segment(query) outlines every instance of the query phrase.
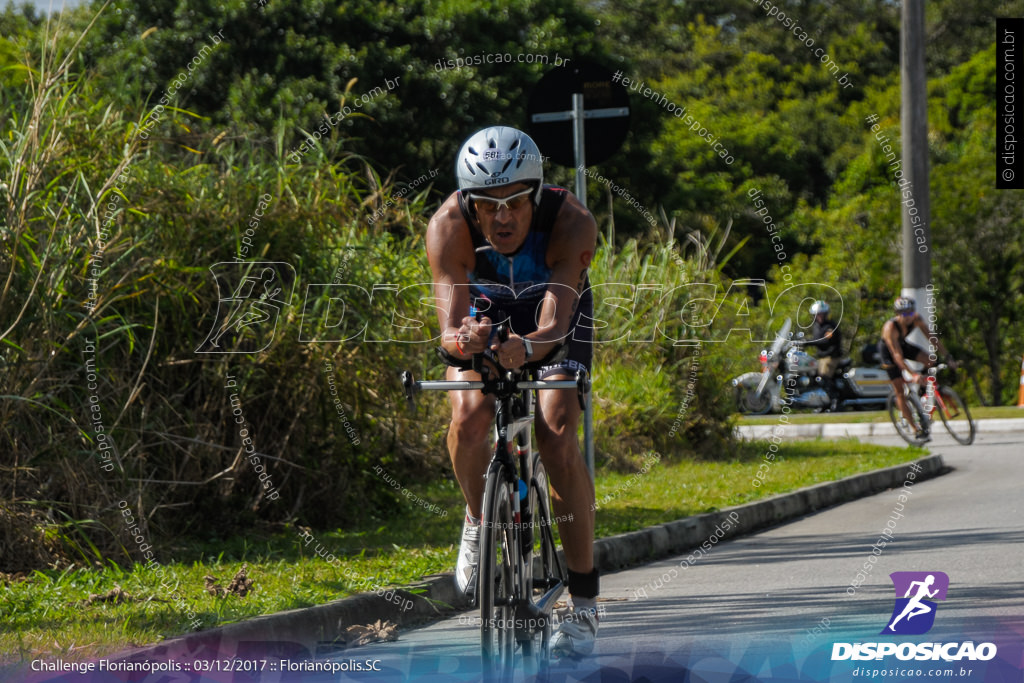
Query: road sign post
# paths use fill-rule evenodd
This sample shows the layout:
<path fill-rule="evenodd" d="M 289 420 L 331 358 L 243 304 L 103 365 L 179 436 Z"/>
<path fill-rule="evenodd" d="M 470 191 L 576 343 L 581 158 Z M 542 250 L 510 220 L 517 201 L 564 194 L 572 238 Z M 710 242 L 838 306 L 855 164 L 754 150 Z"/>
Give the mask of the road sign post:
<path fill-rule="evenodd" d="M 573 123 L 575 162 L 575 182 L 576 194 L 582 203 L 586 206 L 586 175 L 584 171 L 586 162 L 585 155 L 585 141 L 584 98 L 582 93 L 573 93 L 572 100 L 573 107 L 572 111 Z"/>
<path fill-rule="evenodd" d="M 620 148 L 628 132 L 629 120 L 628 94 L 625 88 L 613 80 L 611 72 L 595 63 L 581 62 L 572 66 L 557 67 L 546 74 L 537 85 L 528 104 L 531 134 L 543 153 L 560 165 L 571 166 L 575 169 L 575 192 L 579 200 L 586 205 L 586 164 L 604 161 Z"/>

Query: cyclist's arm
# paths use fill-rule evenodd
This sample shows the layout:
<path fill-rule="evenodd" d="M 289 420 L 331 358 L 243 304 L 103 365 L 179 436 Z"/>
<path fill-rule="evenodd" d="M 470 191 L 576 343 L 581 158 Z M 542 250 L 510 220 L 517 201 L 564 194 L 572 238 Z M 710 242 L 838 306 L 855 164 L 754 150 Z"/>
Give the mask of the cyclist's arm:
<path fill-rule="evenodd" d="M 914 327 L 918 328 L 925 336 L 925 337 L 931 344 L 934 338 L 934 343 L 938 351 L 945 357 L 950 357 L 950 355 L 942 343 L 938 335 L 932 333 L 928 326 L 920 315 L 915 318 Z"/>
<path fill-rule="evenodd" d="M 533 359 L 542 357 L 548 353 L 559 343 L 573 333 L 570 327 L 586 285 L 586 275 L 595 251 L 597 230 L 596 223 L 592 215 L 571 193 L 563 203 L 552 230 L 547 259 L 551 271 L 550 282 L 541 304 L 537 330 L 524 336 L 528 337 L 534 346 Z"/>
<path fill-rule="evenodd" d="M 449 353 L 463 359 L 484 350 L 490 330 L 489 321 L 485 318 L 479 323 L 469 318 L 470 298 L 468 288 L 468 274 L 474 265 L 474 254 L 467 226 L 453 194 L 442 205 L 430 220 L 426 235 L 426 248 L 432 275 L 437 314 L 441 331 L 441 345 Z"/>

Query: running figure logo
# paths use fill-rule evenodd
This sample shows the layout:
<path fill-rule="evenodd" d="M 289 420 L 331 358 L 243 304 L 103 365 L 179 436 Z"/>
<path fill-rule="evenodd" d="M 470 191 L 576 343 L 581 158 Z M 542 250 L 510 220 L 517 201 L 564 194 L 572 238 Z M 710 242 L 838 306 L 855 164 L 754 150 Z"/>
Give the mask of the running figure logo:
<path fill-rule="evenodd" d="M 936 571 L 928 572 L 895 572 L 889 575 L 894 585 L 896 597 L 894 608 L 888 624 L 880 634 L 918 635 L 926 633 L 933 626 L 937 607 L 936 600 L 945 600 L 950 580 L 945 573 Z"/>
<path fill-rule="evenodd" d="M 290 300 L 291 292 L 285 292 L 284 287 L 294 287 L 295 277 L 294 269 L 290 264 L 277 262 L 222 262 L 209 267 L 215 278 L 219 294 L 217 317 L 205 341 L 196 349 L 196 353 L 255 353 L 267 349 L 274 339 L 277 323 L 283 308 Z"/>

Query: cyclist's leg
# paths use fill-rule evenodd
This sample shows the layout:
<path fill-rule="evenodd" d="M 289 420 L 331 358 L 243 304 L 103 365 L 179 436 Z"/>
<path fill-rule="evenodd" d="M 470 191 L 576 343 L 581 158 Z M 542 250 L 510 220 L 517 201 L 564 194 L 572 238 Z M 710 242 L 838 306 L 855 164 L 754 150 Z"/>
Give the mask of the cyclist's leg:
<path fill-rule="evenodd" d="M 916 345 L 905 342 L 903 349 L 906 357 L 922 364 L 926 369 L 932 365 L 927 352 Z M 927 433 L 930 426 L 927 421 L 922 426 Z M 927 384 L 923 387 L 923 391 L 927 391 L 929 388 Z M 925 417 L 930 418 L 930 415 L 925 415 Z M 908 412 L 910 410 L 908 406 Z"/>
<path fill-rule="evenodd" d="M 891 357 L 886 358 L 887 354 L 882 354 L 883 361 L 882 368 L 886 371 L 893 388 L 894 396 L 897 406 L 905 421 L 910 425 L 916 425 L 916 421 L 913 416 L 905 396 L 904 389 L 906 385 L 900 370 Z"/>
<path fill-rule="evenodd" d="M 594 489 L 578 444 L 577 429 L 581 413 L 576 390 L 539 391 L 535 428 L 540 454 L 552 488 L 552 501 L 568 569 L 567 587 L 572 598 L 573 611 L 564 618 L 552 640 L 552 653 L 559 657 L 588 655 L 593 651 L 598 625 L 596 603 L 599 590 L 598 571 L 593 567 L 594 503 Z M 545 374 L 545 379 L 571 379 L 573 375 L 563 372 Z"/>
<path fill-rule="evenodd" d="M 914 417 L 912 413 L 904 392 L 906 384 L 902 377 L 898 377 L 891 380 L 894 392 L 896 402 L 901 414 L 909 425 L 916 425 L 917 421 Z"/>
<path fill-rule="evenodd" d="M 917 425 L 917 421 L 905 396 L 905 390 L 906 383 L 903 378 L 902 371 L 897 365 L 885 341 L 878 343 L 879 356 L 881 367 L 886 371 L 893 388 L 895 401 L 905 421 L 910 425 Z M 901 345 L 901 351 L 906 359 L 919 360 L 921 349 L 904 341 Z"/>
<path fill-rule="evenodd" d="M 553 506 L 569 570 L 578 573 L 590 573 L 593 568 L 594 490 L 579 447 L 577 432 L 581 413 L 575 389 L 539 391 L 535 426 L 538 448 L 552 488 Z M 558 373 L 545 375 L 545 380 L 574 379 L 569 373 Z"/>
<path fill-rule="evenodd" d="M 450 391 L 449 396 L 452 406 L 452 418 L 447 438 L 447 443 L 454 473 L 461 486 L 469 511 L 474 518 L 479 519 L 481 515 L 481 504 L 485 483 L 484 479 L 490 459 L 494 408 L 494 399 L 477 390 Z M 475 381 L 480 379 L 479 374 L 471 371 L 461 371 L 456 368 L 447 368 L 447 380 Z"/>

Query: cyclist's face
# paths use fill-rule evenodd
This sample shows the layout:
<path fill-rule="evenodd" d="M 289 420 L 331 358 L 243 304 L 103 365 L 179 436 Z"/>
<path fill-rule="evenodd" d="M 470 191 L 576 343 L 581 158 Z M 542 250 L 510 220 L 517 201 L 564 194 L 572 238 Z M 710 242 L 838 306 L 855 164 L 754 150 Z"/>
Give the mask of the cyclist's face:
<path fill-rule="evenodd" d="M 532 193 L 520 194 L 532 188 L 523 182 L 510 185 L 484 191 L 475 191 L 469 194 L 477 196 L 473 201 L 477 218 L 484 236 L 499 253 L 508 254 L 516 251 L 526 239 L 533 216 L 533 204 Z M 483 198 L 490 197 L 497 199 L 512 198 L 515 194 L 520 196 L 510 199 L 508 203 L 501 205 Z"/>

